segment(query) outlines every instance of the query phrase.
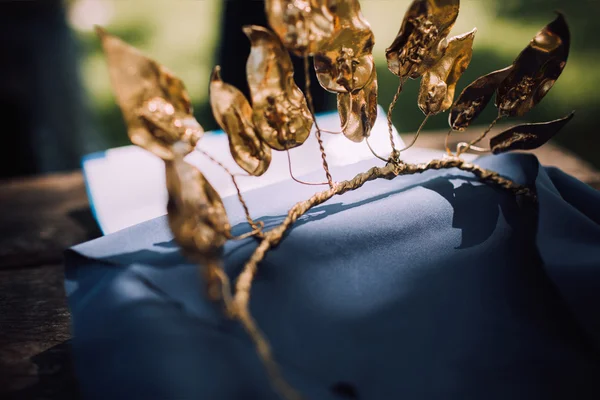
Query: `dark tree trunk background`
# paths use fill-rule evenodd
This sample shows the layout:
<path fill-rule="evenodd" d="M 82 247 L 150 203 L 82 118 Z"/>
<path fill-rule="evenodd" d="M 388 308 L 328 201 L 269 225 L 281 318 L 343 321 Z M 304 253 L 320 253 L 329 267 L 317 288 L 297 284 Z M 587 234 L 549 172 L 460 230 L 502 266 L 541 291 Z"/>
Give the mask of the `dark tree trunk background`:
<path fill-rule="evenodd" d="M 18 0 L 14 1 L 0 1 L 0 52 L 2 59 L 0 66 L 0 130 L 1 134 L 0 157 L 0 178 L 73 169 L 78 168 L 82 154 L 99 149 L 100 140 L 90 122 L 90 112 L 81 86 L 76 45 L 66 21 L 64 4 L 59 0 Z"/>
<path fill-rule="evenodd" d="M 265 12 L 265 4 L 263 0 L 224 0 L 224 6 L 220 46 L 218 57 L 218 62 L 222 69 L 222 76 L 224 81 L 238 87 L 249 99 L 249 91 L 246 79 L 246 61 L 250 51 L 250 44 L 248 39 L 242 31 L 243 25 L 258 25 L 269 27 Z M 314 73 L 311 60 L 311 92 L 313 96 L 316 113 L 330 109 L 330 105 L 335 97 L 327 93 L 319 84 Z M 304 92 L 304 62 L 302 58 L 291 55 L 294 66 L 296 83 Z"/>

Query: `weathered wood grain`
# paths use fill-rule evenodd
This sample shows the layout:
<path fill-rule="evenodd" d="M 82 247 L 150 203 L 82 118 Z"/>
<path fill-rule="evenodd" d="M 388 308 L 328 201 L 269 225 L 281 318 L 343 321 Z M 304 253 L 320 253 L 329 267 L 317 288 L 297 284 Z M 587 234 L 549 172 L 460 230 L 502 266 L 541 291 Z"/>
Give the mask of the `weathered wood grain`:
<path fill-rule="evenodd" d="M 63 266 L 61 264 L 9 270 L 0 270 L 0 398 L 8 397 L 21 400 L 34 399 L 78 399 L 78 390 L 72 367 L 70 349 L 67 342 L 70 337 L 70 319 L 63 287 Z"/>
<path fill-rule="evenodd" d="M 0 269 L 25 267 L 61 263 L 64 249 L 75 244 L 100 235 L 90 212 L 82 175 L 79 171 L 67 174 L 59 174 L 43 177 L 18 180 L 0 181 Z"/>
<path fill-rule="evenodd" d="M 77 399 L 79 395 L 72 367 L 70 349 L 67 341 L 70 337 L 70 319 L 63 287 L 64 273 L 62 254 L 65 248 L 100 235 L 90 213 L 82 176 L 80 172 L 58 174 L 42 177 L 0 182 L 0 398 L 25 400 L 50 399 L 62 400 Z"/>

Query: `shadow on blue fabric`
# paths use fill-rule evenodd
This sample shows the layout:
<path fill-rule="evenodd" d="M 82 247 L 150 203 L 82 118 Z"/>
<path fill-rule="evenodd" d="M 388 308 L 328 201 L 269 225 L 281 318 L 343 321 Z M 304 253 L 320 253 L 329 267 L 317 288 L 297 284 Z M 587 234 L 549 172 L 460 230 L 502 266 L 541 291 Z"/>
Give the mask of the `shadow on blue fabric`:
<path fill-rule="evenodd" d="M 315 207 L 304 215 L 294 224 L 296 228 L 306 223 L 323 219 L 335 214 L 357 207 L 363 206 L 414 188 L 418 186 L 434 191 L 443 197 L 453 208 L 453 227 L 461 229 L 463 240 L 459 248 L 469 247 L 483 242 L 490 237 L 494 230 L 499 216 L 500 208 L 508 210 L 502 214 L 507 218 L 511 218 L 517 205 L 517 199 L 511 196 L 507 196 L 499 198 L 495 190 L 480 183 L 475 179 L 462 176 L 444 176 L 367 199 L 351 204 L 337 203 Z M 288 214 L 263 217 L 257 220 L 263 222 L 266 229 L 273 228 L 281 224 Z M 235 235 L 241 235 L 249 231 L 247 223 L 241 223 L 231 228 Z M 463 199 L 477 199 L 476 203 L 470 204 L 462 200 Z M 169 241 L 167 245 L 176 247 L 175 241 Z M 457 188 L 453 183 L 452 179 L 461 183 Z"/>
<path fill-rule="evenodd" d="M 479 183 L 463 171 L 429 171 L 421 175 L 370 182 L 364 188 L 322 204 L 303 217 L 261 264 L 252 292 L 251 311 L 269 340 L 286 379 L 308 399 L 528 400 L 537 399 L 599 399 L 600 395 L 600 193 L 557 170 L 540 167 L 534 156 L 514 154 L 479 159 L 477 163 L 523 184 L 536 185 L 538 205 Z M 219 306 L 204 300 L 197 266 L 187 263 L 173 242 L 164 216 L 67 250 L 66 287 L 73 319 L 75 365 L 85 399 L 276 399 L 251 342 L 240 326 L 224 318 Z M 306 199 L 312 190 L 288 181 L 247 193 L 247 201 L 254 216 L 271 227 L 280 222 L 294 202 Z M 222 262 L 233 280 L 257 245 L 255 239 L 227 243 Z M 224 200 L 236 235 L 248 231 L 243 214 L 233 198 Z M 343 167 L 345 173 L 361 172 L 374 161 Z"/>

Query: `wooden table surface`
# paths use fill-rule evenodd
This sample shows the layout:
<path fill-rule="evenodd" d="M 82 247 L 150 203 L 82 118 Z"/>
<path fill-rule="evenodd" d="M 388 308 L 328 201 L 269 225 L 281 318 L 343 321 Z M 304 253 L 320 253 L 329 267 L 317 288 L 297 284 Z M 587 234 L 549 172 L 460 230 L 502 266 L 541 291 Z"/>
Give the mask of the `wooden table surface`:
<path fill-rule="evenodd" d="M 36 178 L 0 182 L 0 398 L 19 399 L 62 399 L 67 400 L 79 398 L 71 362 L 68 341 L 70 337 L 70 320 L 63 287 L 63 265 L 62 252 L 68 247 L 101 235 L 91 215 L 81 172 L 65 173 Z"/>
<path fill-rule="evenodd" d="M 80 398 L 73 370 L 69 343 L 70 333 L 70 318 L 63 287 L 63 250 L 73 245 L 101 235 L 91 215 L 81 172 L 74 172 L 40 177 L 0 182 L 0 398 L 26 400 L 30 399 L 67 400 Z M 600 172 L 565 151 L 551 145 L 547 145 L 535 152 L 544 164 L 557 166 L 600 190 Z M 418 141 L 420 147 L 440 148 L 443 142 L 443 135 L 426 133 Z M 460 135 L 461 141 L 469 137 Z"/>

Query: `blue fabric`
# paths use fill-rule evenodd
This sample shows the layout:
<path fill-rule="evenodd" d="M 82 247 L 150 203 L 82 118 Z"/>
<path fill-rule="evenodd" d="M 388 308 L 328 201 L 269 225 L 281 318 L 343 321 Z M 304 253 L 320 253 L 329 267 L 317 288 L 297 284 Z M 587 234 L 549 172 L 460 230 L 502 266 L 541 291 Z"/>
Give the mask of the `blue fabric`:
<path fill-rule="evenodd" d="M 363 189 L 334 198 L 303 216 L 278 248 L 269 253 L 259 269 L 251 300 L 251 311 L 269 339 L 287 380 L 309 399 L 345 399 L 330 389 L 339 382 L 354 387 L 359 399 L 447 400 L 480 399 L 600 399 L 600 193 L 555 169 L 542 168 L 535 157 L 527 155 L 505 155 L 480 159 L 478 163 L 520 183 L 537 186 L 539 205 L 477 182 L 470 174 L 456 170 L 432 171 L 419 175 L 369 182 Z M 75 365 L 85 399 L 276 399 L 250 341 L 240 326 L 222 317 L 219 308 L 203 299 L 198 269 L 185 261 L 172 241 L 164 216 L 68 250 L 66 288 L 73 319 Z M 271 227 L 281 222 L 293 203 L 308 198 L 316 189 L 289 181 L 247 193 L 247 200 L 254 215 Z M 234 279 L 257 244 L 253 239 L 227 244 L 224 257 L 227 273 Z M 242 211 L 234 198 L 224 199 L 236 234 L 248 231 Z M 351 176 L 366 169 L 373 161 L 332 170 L 333 176 Z M 317 182 L 321 173 L 305 178 Z"/>

